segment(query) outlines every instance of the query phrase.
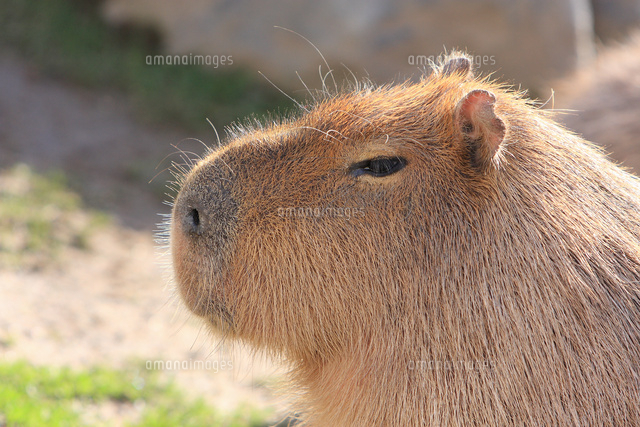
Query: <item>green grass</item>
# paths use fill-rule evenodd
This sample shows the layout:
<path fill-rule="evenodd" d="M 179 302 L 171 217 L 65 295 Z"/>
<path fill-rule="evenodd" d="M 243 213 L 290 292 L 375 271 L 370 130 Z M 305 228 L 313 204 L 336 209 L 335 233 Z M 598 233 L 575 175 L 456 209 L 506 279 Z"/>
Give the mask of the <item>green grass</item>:
<path fill-rule="evenodd" d="M 230 415 L 224 416 L 201 400 L 188 399 L 174 383 L 160 380 L 157 372 L 133 368 L 122 370 L 99 367 L 83 370 L 75 370 L 68 368 L 37 367 L 23 361 L 0 363 L 0 425 L 37 427 L 42 426 L 113 425 L 115 420 L 88 421 L 83 411 L 110 402 L 141 409 L 135 419 L 127 420 L 129 426 L 141 427 L 152 426 L 207 426 L 218 427 L 265 426 L 266 414 L 249 407 L 239 407 Z"/>
<path fill-rule="evenodd" d="M 0 267 L 21 267 L 34 270 L 56 260 L 61 249 L 68 247 L 74 247 L 85 250 L 89 248 L 89 239 L 92 233 L 109 223 L 109 217 L 102 213 L 88 210 L 84 207 L 79 195 L 69 189 L 65 175 L 60 172 L 52 172 L 45 174 L 36 174 L 27 165 L 19 164 L 9 169 L 0 171 Z"/>
<path fill-rule="evenodd" d="M 91 87 L 104 87 L 121 89 L 137 106 L 142 117 L 155 122 L 169 121 L 195 129 L 208 127 L 207 117 L 217 126 L 224 126 L 237 119 L 254 114 L 260 115 L 269 110 L 290 108 L 291 103 L 255 72 L 250 72 L 235 65 L 213 69 L 200 66 L 146 66 L 145 57 L 159 53 L 159 47 L 148 29 L 114 29 L 102 21 L 97 11 L 97 0 L 3 0 L 0 4 L 0 44 L 12 47 L 32 62 L 34 66 L 47 74 L 64 78 Z"/>

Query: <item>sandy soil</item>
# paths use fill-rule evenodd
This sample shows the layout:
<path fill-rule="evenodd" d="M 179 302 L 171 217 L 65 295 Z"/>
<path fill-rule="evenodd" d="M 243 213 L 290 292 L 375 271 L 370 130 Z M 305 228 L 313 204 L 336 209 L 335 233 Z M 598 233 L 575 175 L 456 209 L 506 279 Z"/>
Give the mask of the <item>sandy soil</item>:
<path fill-rule="evenodd" d="M 208 360 L 219 363 L 219 370 L 165 371 L 194 394 L 205 397 L 222 410 L 231 410 L 244 401 L 258 407 L 277 407 L 281 416 L 283 403 L 263 384 L 282 375 L 271 363 L 262 359 L 253 360 L 246 349 L 221 345 L 219 338 L 211 337 L 198 320 L 188 314 L 175 296 L 167 277 L 167 259 L 160 256 L 153 232 L 161 218 L 158 214 L 170 212 L 156 194 L 170 175 L 162 172 L 151 185 L 145 184 L 170 163 L 163 158 L 177 151 L 172 145 L 188 150 L 202 148 L 200 143 L 181 142 L 188 134 L 175 129 L 144 126 L 138 122 L 127 100 L 118 94 L 93 92 L 41 75 L 24 60 L 5 52 L 0 54 L 0 169 L 23 161 L 37 170 L 62 169 L 71 177 L 72 183 L 89 206 L 109 211 L 117 222 L 99 231 L 92 237 L 90 250 L 67 249 L 60 261 L 39 271 L 0 271 L 0 359 L 11 360 L 25 358 L 37 364 L 84 366 L 99 364 L 119 367 L 133 360 Z M 128 415 L 108 410 L 115 423 Z"/>

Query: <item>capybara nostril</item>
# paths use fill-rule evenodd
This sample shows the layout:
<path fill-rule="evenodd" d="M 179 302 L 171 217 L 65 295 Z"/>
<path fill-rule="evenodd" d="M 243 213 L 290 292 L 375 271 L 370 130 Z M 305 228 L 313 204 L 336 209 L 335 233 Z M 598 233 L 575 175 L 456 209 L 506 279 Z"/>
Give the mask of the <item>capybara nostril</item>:
<path fill-rule="evenodd" d="M 193 231 L 197 232 L 200 226 L 200 219 L 198 210 L 194 208 L 189 212 L 188 217 L 190 221 L 190 225 L 192 226 L 194 230 Z"/>
<path fill-rule="evenodd" d="M 189 234 L 195 234 L 200 235 L 202 232 L 199 209 L 195 208 L 191 208 L 185 216 L 183 221 L 184 231 Z"/>
<path fill-rule="evenodd" d="M 187 239 L 195 239 L 207 233 L 208 228 L 216 227 L 220 224 L 211 223 L 210 217 L 215 217 L 214 212 L 208 212 L 212 209 L 217 209 L 214 205 L 207 203 L 202 194 L 198 194 L 196 189 L 187 197 L 179 197 L 176 201 L 174 209 L 175 220 L 180 226 L 180 230 Z"/>

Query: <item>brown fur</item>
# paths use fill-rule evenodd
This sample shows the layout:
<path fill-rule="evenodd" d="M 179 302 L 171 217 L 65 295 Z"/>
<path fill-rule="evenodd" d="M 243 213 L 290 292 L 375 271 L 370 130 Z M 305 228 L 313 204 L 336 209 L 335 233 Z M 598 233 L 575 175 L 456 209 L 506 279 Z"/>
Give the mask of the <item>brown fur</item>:
<path fill-rule="evenodd" d="M 458 53 L 417 84 L 359 88 L 320 100 L 299 118 L 234 133 L 228 145 L 211 153 L 184 178 L 182 189 L 175 202 L 171 240 L 176 280 L 187 306 L 224 334 L 286 358 L 304 419 L 315 426 L 522 425 L 640 425 L 640 182 L 604 158 L 600 151 L 559 126 L 514 93 L 488 81 L 473 78 Z M 408 160 L 405 168 L 387 177 L 353 176 L 352 164 L 380 156 L 400 156 Z M 282 215 L 286 207 L 309 208 L 306 216 Z M 336 212 L 338 208 L 354 208 L 349 218 Z"/>
<path fill-rule="evenodd" d="M 571 129 L 574 129 L 585 138 L 604 146 L 615 160 L 632 169 L 636 174 L 640 174 L 640 31 L 634 34 L 625 44 L 611 46 L 604 48 L 595 62 L 554 85 L 556 89 L 555 102 L 557 108 L 573 110 L 557 117 Z"/>

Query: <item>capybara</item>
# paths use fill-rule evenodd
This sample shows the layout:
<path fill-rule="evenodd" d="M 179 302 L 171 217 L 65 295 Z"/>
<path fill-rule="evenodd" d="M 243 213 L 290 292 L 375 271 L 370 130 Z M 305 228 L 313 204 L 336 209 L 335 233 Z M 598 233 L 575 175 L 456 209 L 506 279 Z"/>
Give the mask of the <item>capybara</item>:
<path fill-rule="evenodd" d="M 555 107 L 572 110 L 564 114 L 560 114 L 557 118 L 571 129 L 575 130 L 588 140 L 604 146 L 614 159 L 630 169 L 636 174 L 640 174 L 640 32 L 636 32 L 626 43 L 613 45 L 603 48 L 594 62 L 554 85 L 557 90 L 555 96 Z"/>
<path fill-rule="evenodd" d="M 225 335 L 278 356 L 291 366 L 291 389 L 303 421 L 313 426 L 580 425 L 639 426 L 640 422 L 640 181 L 608 160 L 598 148 L 553 122 L 546 113 L 504 86 L 473 75 L 470 58 L 456 52 L 444 58 L 418 82 L 386 86 L 354 85 L 301 106 L 300 116 L 230 130 L 229 142 L 206 156 L 183 179 L 172 211 L 171 246 L 176 284 L 187 307 Z"/>

